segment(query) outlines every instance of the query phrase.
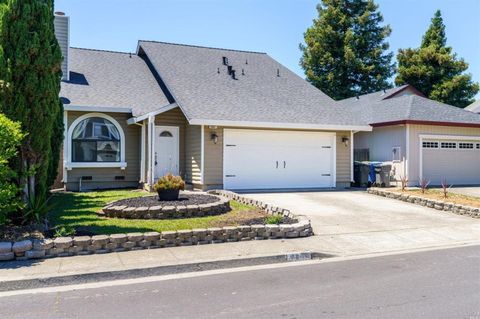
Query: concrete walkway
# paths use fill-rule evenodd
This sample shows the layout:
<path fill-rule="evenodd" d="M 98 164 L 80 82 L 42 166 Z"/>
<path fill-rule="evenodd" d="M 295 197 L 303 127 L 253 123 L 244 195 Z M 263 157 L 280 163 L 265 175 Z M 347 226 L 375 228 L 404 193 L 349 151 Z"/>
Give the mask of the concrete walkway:
<path fill-rule="evenodd" d="M 466 244 L 480 243 L 480 220 L 448 213 L 394 200 L 354 191 L 339 192 L 292 193 L 272 194 L 251 194 L 247 195 L 275 205 L 291 209 L 294 213 L 305 214 L 310 217 L 316 235 L 308 238 L 268 240 L 156 249 L 96 255 L 79 256 L 32 261 L 0 262 L 0 281 L 6 281 L 72 275 L 87 273 L 115 271 L 192 263 L 281 255 L 286 253 L 311 251 L 339 256 L 352 256 L 396 251 L 402 252 L 433 247 L 447 247 Z"/>

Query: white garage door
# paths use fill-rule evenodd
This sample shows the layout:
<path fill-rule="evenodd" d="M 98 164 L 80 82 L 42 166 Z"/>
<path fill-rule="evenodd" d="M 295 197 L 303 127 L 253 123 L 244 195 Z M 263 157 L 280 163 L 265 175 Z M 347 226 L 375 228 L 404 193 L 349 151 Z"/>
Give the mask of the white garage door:
<path fill-rule="evenodd" d="M 440 185 L 445 178 L 448 184 L 459 185 L 480 184 L 480 141 L 444 140 L 435 140 L 423 140 L 422 145 L 422 169 L 423 177 L 431 182 L 432 185 Z"/>
<path fill-rule="evenodd" d="M 251 130 L 225 129 L 224 134 L 224 188 L 229 189 L 265 189 L 312 188 L 333 187 L 335 182 L 335 133 Z"/>

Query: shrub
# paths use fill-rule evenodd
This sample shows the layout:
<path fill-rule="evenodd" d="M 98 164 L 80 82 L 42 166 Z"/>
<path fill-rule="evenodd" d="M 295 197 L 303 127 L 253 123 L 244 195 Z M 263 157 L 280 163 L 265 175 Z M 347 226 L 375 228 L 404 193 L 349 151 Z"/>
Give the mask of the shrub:
<path fill-rule="evenodd" d="M 16 175 L 9 165 L 9 161 L 14 159 L 17 155 L 17 149 L 25 135 L 21 132 L 19 123 L 10 120 L 5 115 L 0 113 L 0 225 L 5 224 L 7 220 L 8 214 L 16 210 L 21 207 L 20 192 L 20 188 L 13 182 Z"/>
<path fill-rule="evenodd" d="M 448 183 L 446 179 L 447 178 L 443 178 L 441 184 L 443 192 L 443 193 L 445 200 L 448 196 L 448 193 L 450 189 L 453 185 L 448 185 Z"/>
<path fill-rule="evenodd" d="M 423 195 L 427 189 L 429 184 L 430 184 L 430 181 L 426 180 L 428 179 L 422 178 L 420 182 L 421 192 Z"/>
<path fill-rule="evenodd" d="M 400 181 L 401 179 L 401 189 L 403 193 L 405 191 L 408 184 L 408 180 L 407 176 L 401 176 Z"/>
<path fill-rule="evenodd" d="M 23 211 L 23 223 L 34 222 L 42 222 L 46 216 L 51 210 L 53 207 L 53 205 L 49 203 L 50 198 L 46 198 L 40 195 L 35 196 L 30 196 L 28 199 L 27 204 Z"/>
<path fill-rule="evenodd" d="M 270 215 L 266 217 L 265 218 L 265 224 L 278 224 L 282 223 L 283 219 L 283 216 L 281 215 Z"/>
<path fill-rule="evenodd" d="M 179 176 L 175 176 L 171 174 L 168 174 L 158 179 L 156 183 L 154 184 L 153 188 L 155 191 L 170 190 L 184 190 L 185 184 L 184 180 Z"/>

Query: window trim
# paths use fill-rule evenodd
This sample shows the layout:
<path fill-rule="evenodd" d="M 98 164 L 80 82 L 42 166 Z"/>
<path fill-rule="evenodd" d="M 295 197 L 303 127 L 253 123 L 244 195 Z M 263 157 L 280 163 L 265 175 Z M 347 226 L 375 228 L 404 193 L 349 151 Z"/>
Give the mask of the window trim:
<path fill-rule="evenodd" d="M 106 114 L 102 113 L 88 113 L 78 117 L 72 122 L 68 128 L 67 135 L 67 151 L 66 153 L 67 157 L 65 161 L 66 163 L 66 167 L 69 171 L 73 168 L 85 168 L 94 167 L 119 168 L 124 169 L 128 166 L 125 160 L 125 136 L 124 131 L 118 122 L 112 117 Z M 120 162 L 72 162 L 72 138 L 73 132 L 76 126 L 82 121 L 92 117 L 97 117 L 105 119 L 111 122 L 115 126 L 118 131 L 120 135 Z"/>

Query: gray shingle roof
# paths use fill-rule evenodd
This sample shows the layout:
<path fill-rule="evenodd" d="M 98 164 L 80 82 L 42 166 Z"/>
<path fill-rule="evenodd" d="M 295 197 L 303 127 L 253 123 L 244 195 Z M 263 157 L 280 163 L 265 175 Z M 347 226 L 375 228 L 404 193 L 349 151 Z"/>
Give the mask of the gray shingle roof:
<path fill-rule="evenodd" d="M 264 53 L 222 49 L 146 41 L 139 41 L 139 54 L 145 53 L 158 73 L 189 120 L 231 121 L 310 124 L 321 125 L 365 125 L 352 115 L 348 116 L 350 110 L 341 106 L 337 107 L 332 99 L 300 77 Z M 222 64 L 222 57 L 228 57 L 228 62 L 236 72 L 236 81 L 227 74 L 227 66 Z"/>
<path fill-rule="evenodd" d="M 476 113 L 480 113 L 480 100 L 478 100 L 474 102 L 465 108 L 465 110 L 469 110 L 468 111 Z"/>
<path fill-rule="evenodd" d="M 169 104 L 167 99 L 144 61 L 136 55 L 127 53 L 95 50 L 74 48 L 70 48 L 69 56 L 70 80 L 62 82 L 60 96 L 66 105 L 96 107 L 103 107 L 126 108 L 131 109 L 134 116 L 147 113 Z"/>
<path fill-rule="evenodd" d="M 358 113 L 364 123 L 372 124 L 407 120 L 418 121 L 455 123 L 476 124 L 480 124 L 480 114 L 474 114 L 463 109 L 429 99 L 415 94 L 407 95 L 391 96 L 405 88 L 404 86 L 388 90 L 360 96 L 339 101 L 340 105 L 350 107 Z"/>

